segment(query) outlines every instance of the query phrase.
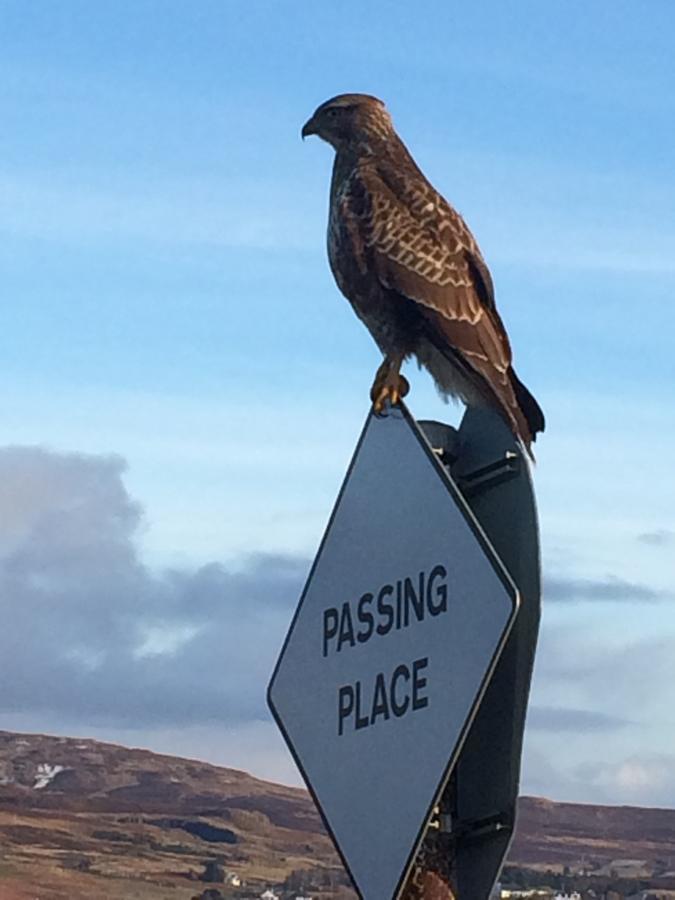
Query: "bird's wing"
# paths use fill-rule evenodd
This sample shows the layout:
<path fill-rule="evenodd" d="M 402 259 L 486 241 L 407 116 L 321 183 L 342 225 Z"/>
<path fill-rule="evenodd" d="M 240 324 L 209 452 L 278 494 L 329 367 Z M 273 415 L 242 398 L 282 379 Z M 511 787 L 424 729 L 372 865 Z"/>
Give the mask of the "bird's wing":
<path fill-rule="evenodd" d="M 365 166 L 353 173 L 349 185 L 341 200 L 341 213 L 347 224 L 347 230 L 357 244 L 355 256 L 365 264 L 368 258 L 382 286 L 417 302 L 436 335 L 437 342 L 451 350 L 486 382 L 486 386 L 510 414 L 517 405 L 510 378 L 511 350 L 506 332 L 495 307 L 492 283 L 487 269 L 468 229 L 459 215 L 446 204 L 426 182 L 420 181 L 416 192 L 410 178 L 405 195 L 385 180 L 375 166 Z"/>
<path fill-rule="evenodd" d="M 366 179 L 375 177 L 410 214 L 418 225 L 432 231 L 438 242 L 447 249 L 463 255 L 468 264 L 476 291 L 482 304 L 496 314 L 493 282 L 488 268 L 473 235 L 460 214 L 450 206 L 425 178 L 405 149 L 401 147 L 404 157 L 395 165 L 380 163 L 374 173 L 365 173 Z"/>

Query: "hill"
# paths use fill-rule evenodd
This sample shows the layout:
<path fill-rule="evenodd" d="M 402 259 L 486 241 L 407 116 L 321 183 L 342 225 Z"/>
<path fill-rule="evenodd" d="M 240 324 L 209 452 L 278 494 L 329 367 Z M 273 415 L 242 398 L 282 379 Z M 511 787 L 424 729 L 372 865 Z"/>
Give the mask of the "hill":
<path fill-rule="evenodd" d="M 299 890 L 310 882 L 314 896 L 352 896 L 341 867 L 306 791 L 266 782 L 243 772 L 179 758 L 87 740 L 0 732 L 0 898 L 9 900 L 83 900 L 189 900 L 210 887 L 200 879 L 211 874 L 219 879 L 213 886 L 227 895 L 241 878 L 251 896 L 290 877 Z M 649 871 L 665 871 L 675 859 L 675 810 L 573 805 L 526 797 L 521 799 L 519 827 L 509 861 L 529 869 L 608 868 L 627 858 Z M 233 885 L 225 886 L 220 878 L 228 873 Z"/>

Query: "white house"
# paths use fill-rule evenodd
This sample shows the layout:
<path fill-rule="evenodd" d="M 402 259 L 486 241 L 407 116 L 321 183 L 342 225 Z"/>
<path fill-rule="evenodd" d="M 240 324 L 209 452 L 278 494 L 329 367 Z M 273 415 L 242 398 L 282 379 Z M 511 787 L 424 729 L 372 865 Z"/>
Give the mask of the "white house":
<path fill-rule="evenodd" d="M 546 897 L 550 897 L 550 892 L 546 890 L 534 889 L 513 889 L 501 888 L 501 896 L 502 900 L 537 900 L 537 898 Z"/>

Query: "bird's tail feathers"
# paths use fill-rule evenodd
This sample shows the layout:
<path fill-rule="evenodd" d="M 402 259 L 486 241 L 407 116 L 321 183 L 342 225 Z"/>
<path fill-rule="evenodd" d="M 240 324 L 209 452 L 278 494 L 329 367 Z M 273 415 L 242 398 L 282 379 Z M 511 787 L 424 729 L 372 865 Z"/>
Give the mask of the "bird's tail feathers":
<path fill-rule="evenodd" d="M 431 341 L 419 348 L 417 354 L 420 364 L 429 370 L 441 394 L 445 396 L 458 396 L 468 405 L 488 405 L 502 416 L 514 433 L 522 442 L 530 457 L 534 460 L 531 444 L 536 438 L 536 433 L 544 430 L 545 422 L 543 413 L 536 400 L 518 378 L 513 370 L 509 369 L 507 380 L 503 381 L 489 377 L 490 372 L 482 373 L 449 347 L 438 347 L 436 343 Z"/>
<path fill-rule="evenodd" d="M 512 367 L 511 372 L 511 378 L 513 387 L 518 405 L 528 425 L 531 435 L 531 440 L 535 442 L 537 433 L 545 431 L 545 418 L 542 410 L 535 398 L 531 393 L 519 379 Z"/>

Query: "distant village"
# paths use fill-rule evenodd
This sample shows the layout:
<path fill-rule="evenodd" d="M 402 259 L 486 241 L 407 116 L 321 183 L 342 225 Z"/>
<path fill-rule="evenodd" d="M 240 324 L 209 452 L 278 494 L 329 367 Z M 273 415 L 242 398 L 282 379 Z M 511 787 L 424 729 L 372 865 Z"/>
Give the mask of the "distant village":
<path fill-rule="evenodd" d="M 204 872 L 199 876 L 202 881 L 209 882 L 211 886 L 194 895 L 193 900 L 354 900 L 355 895 L 348 877 L 343 870 L 326 868 L 302 869 L 292 871 L 282 883 L 261 887 L 252 883 L 248 885 L 237 873 L 228 870 L 218 861 L 212 860 L 204 864 Z"/>
<path fill-rule="evenodd" d="M 593 889 L 563 893 L 556 891 L 551 891 L 545 888 L 538 889 L 514 890 L 501 888 L 492 896 L 497 900 L 675 900 L 675 891 L 668 890 L 650 889 L 640 890 L 636 892 L 625 893 L 621 890 L 611 889 L 599 892 Z"/>
<path fill-rule="evenodd" d="M 241 900 L 285 900 L 292 897 L 295 900 L 314 900 L 314 897 L 295 894 L 281 893 L 277 893 L 271 889 L 266 889 L 261 893 L 251 893 L 243 892 L 234 894 L 232 893 L 223 893 L 220 889 L 209 888 L 194 897 L 193 900 L 223 900 L 234 897 L 241 898 Z"/>
<path fill-rule="evenodd" d="M 590 874 L 582 868 L 572 873 L 567 866 L 558 871 L 526 869 L 514 866 L 506 866 L 501 882 L 495 886 L 490 900 L 675 900 L 675 873 L 669 871 L 656 874 L 640 860 L 615 860 L 609 865 Z M 217 861 L 205 862 L 200 880 L 210 882 L 209 886 L 194 895 L 193 900 L 353 900 L 355 894 L 345 873 L 337 869 L 302 869 L 291 872 L 283 883 L 263 886 L 244 883 L 239 875 L 226 869 Z M 664 886 L 654 886 L 651 880 L 664 880 Z"/>
<path fill-rule="evenodd" d="M 566 865 L 558 871 L 530 869 L 507 865 L 502 874 L 502 881 L 496 887 L 491 900 L 675 900 L 675 873 L 666 862 L 656 867 L 643 860 L 631 859 L 616 859 L 598 868 L 591 869 L 586 865 L 580 865 L 572 870 Z"/>

